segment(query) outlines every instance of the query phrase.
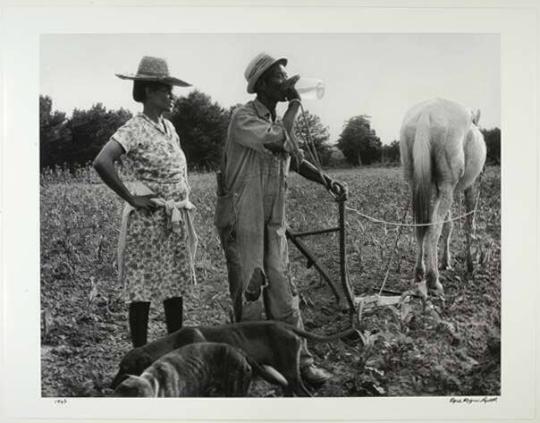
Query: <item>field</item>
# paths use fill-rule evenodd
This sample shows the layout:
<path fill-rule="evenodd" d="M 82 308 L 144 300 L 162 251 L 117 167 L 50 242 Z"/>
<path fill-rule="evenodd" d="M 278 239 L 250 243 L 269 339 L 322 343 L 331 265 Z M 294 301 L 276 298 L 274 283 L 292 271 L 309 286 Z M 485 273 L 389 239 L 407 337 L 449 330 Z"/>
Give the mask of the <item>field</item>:
<path fill-rule="evenodd" d="M 310 345 L 319 364 L 334 374 L 334 379 L 315 392 L 315 396 L 345 396 L 500 395 L 500 168 L 488 167 L 482 178 L 473 245 L 475 269 L 471 275 L 466 272 L 463 251 L 465 235 L 462 224 L 455 222 L 452 244 L 454 268 L 440 273 L 446 294 L 445 302 L 434 298 L 426 307 L 419 299 L 413 299 L 405 305 L 382 307 L 363 314 L 360 324 L 364 340 Z M 112 393 L 108 387 L 122 356 L 130 347 L 127 325 L 127 306 L 119 299 L 120 287 L 117 282 L 115 265 L 121 202 L 89 169 L 74 176 L 60 172 L 41 174 L 41 267 L 42 395 L 58 397 L 104 396 Z M 192 200 L 197 207 L 196 224 L 200 240 L 196 267 L 199 283 L 185 300 L 185 324 L 216 324 L 229 320 L 229 302 L 224 258 L 213 225 L 215 186 L 213 174 L 192 174 L 190 179 L 193 189 Z M 349 210 L 347 218 L 347 252 L 350 280 L 356 296 L 372 295 L 380 289 L 395 242 L 397 227 L 372 223 Z M 330 171 L 334 177 L 348 184 L 350 193 L 348 207 L 387 221 L 401 221 L 409 193 L 398 168 L 363 168 Z M 290 244 L 291 269 L 299 289 L 305 326 L 311 331 L 330 334 L 347 327 L 350 322 L 348 314 L 338 308 L 331 291 L 313 268 L 306 269 L 306 259 Z M 292 174 L 288 208 L 289 225 L 295 230 L 309 230 L 337 225 L 337 208 L 325 190 Z M 410 288 L 414 261 L 414 240 L 411 228 L 404 227 L 391 260 L 386 288 L 401 292 Z M 338 241 L 335 234 L 312 237 L 308 243 L 335 278 L 339 282 Z M 149 333 L 150 341 L 165 334 L 164 314 L 161 305 L 152 304 Z M 256 380 L 249 395 L 269 397 L 281 395 L 280 388 Z M 464 212 L 461 195 L 454 205 L 454 216 Z"/>

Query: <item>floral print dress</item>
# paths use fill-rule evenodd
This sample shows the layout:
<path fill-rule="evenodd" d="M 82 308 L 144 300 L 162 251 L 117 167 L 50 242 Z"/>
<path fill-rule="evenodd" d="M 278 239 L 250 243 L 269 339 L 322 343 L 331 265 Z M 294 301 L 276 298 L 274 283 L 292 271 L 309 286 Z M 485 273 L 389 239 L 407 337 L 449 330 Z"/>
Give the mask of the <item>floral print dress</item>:
<path fill-rule="evenodd" d="M 159 301 L 176 296 L 184 295 L 190 279 L 189 259 L 185 231 L 173 232 L 170 227 L 167 214 L 162 207 L 152 211 L 135 209 L 130 215 L 125 242 L 123 280 L 125 287 L 126 301 Z M 179 138 L 174 127 L 170 121 L 162 118 L 161 125 L 156 124 L 141 112 L 128 121 L 110 138 L 121 144 L 125 151 L 125 156 L 138 181 L 150 188 L 157 196 L 167 200 L 182 201 L 188 196 L 190 188 L 188 184 L 186 158 L 180 146 Z"/>

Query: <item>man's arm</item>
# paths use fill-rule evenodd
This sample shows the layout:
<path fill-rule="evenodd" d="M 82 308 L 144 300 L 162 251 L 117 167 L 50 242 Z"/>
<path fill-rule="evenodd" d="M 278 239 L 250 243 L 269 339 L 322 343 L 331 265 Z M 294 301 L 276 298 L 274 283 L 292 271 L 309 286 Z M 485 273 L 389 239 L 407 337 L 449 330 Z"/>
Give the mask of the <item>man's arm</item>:
<path fill-rule="evenodd" d="M 291 135 L 293 132 L 293 127 L 300 108 L 300 102 L 299 98 L 296 97 L 289 99 L 288 107 L 282 119 L 283 124 L 288 134 Z"/>
<path fill-rule="evenodd" d="M 307 179 L 319 183 L 329 189 L 331 185 L 332 181 L 328 176 L 324 174 L 312 164 L 303 158 L 303 154 L 298 153 L 299 149 L 293 130 L 293 126 L 301 104 L 300 97 L 293 85 L 287 92 L 287 98 L 289 101 L 289 106 L 283 118 L 283 123 L 289 135 L 293 148 L 297 154 L 293 155 L 292 168 L 301 175 Z M 293 160 L 296 156 L 299 160 Z"/>
<path fill-rule="evenodd" d="M 256 114 L 246 110 L 241 110 L 234 114 L 230 125 L 230 131 L 232 139 L 236 143 L 263 153 L 271 154 L 272 148 L 266 148 L 265 145 L 275 146 L 283 152 L 283 145 L 286 138 L 286 134 L 283 125 L 266 121 L 260 118 Z"/>
<path fill-rule="evenodd" d="M 293 126 L 301 104 L 299 95 L 294 86 L 289 89 L 287 96 L 289 103 L 289 107 L 283 118 L 283 123 L 289 135 L 289 139 L 292 146 L 292 169 L 307 179 L 318 183 L 324 186 L 337 198 L 347 199 L 347 188 L 338 182 L 334 181 L 327 175 L 317 168 L 311 163 L 303 158 L 303 154 L 299 148 L 293 130 Z"/>
<path fill-rule="evenodd" d="M 333 194 L 336 199 L 342 200 L 346 200 L 348 196 L 348 191 L 346 185 L 336 181 L 331 178 L 325 173 L 321 171 L 308 161 L 304 159 L 298 164 L 293 161 L 292 169 L 307 179 L 318 183 L 322 185 Z"/>
<path fill-rule="evenodd" d="M 300 163 L 292 162 L 292 168 L 298 173 L 307 179 L 315 182 L 319 183 L 324 186 L 328 189 L 332 181 L 327 175 L 317 169 L 313 164 L 308 161 L 304 159 Z"/>

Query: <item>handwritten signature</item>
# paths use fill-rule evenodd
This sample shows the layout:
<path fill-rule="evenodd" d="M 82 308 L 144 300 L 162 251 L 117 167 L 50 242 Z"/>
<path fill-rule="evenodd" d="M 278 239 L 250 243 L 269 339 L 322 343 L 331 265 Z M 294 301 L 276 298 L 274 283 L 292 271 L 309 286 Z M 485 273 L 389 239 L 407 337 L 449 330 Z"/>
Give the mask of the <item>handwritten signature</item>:
<path fill-rule="evenodd" d="M 455 397 L 451 397 L 448 401 L 452 404 L 467 404 L 469 405 L 474 403 L 479 404 L 497 403 L 499 397 L 495 396 L 493 397 L 489 397 L 485 396 L 480 398 L 462 397 L 457 398 Z"/>

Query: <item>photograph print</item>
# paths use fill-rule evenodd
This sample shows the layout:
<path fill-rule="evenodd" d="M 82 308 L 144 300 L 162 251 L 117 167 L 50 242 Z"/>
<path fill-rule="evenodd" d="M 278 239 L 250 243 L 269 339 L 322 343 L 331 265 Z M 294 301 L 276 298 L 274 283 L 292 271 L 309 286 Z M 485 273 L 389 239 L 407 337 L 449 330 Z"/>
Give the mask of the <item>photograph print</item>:
<path fill-rule="evenodd" d="M 41 397 L 448 397 L 501 395 L 501 145 L 500 40 L 499 34 L 436 33 L 310 33 L 142 34 L 41 34 L 39 71 Z"/>

